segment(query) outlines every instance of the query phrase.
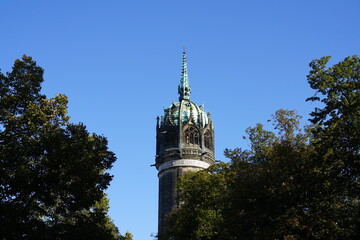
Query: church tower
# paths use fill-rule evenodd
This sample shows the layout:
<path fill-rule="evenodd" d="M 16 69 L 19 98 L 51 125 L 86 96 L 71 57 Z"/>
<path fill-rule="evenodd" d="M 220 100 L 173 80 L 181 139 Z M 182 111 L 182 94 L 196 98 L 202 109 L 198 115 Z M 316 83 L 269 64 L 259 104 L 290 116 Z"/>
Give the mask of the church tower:
<path fill-rule="evenodd" d="M 188 78 L 186 56 L 185 49 L 183 53 L 181 80 L 178 87 L 179 101 L 171 104 L 170 107 L 164 110 L 164 114 L 161 118 L 157 117 L 156 136 L 156 161 L 155 165 L 158 171 L 159 185 L 159 207 L 158 230 L 159 234 L 164 231 L 164 225 L 166 217 L 177 205 L 176 200 L 176 183 L 178 178 L 189 172 L 192 172 L 207 168 L 214 163 L 214 126 L 209 113 L 206 113 L 203 106 L 199 106 L 190 100 L 191 89 Z"/>

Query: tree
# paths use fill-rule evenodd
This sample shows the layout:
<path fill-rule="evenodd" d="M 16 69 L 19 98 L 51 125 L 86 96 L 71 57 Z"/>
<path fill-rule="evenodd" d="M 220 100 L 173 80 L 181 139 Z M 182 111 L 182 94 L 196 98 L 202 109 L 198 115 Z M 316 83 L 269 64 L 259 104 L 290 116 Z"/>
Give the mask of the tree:
<path fill-rule="evenodd" d="M 179 207 L 172 212 L 166 225 L 164 236 L 160 234 L 159 239 L 189 240 L 192 239 L 224 239 L 221 223 L 224 222 L 224 210 L 227 203 L 226 199 L 228 199 L 227 180 L 226 181 L 228 168 L 227 164 L 222 163 L 214 165 L 207 169 L 196 173 L 188 173 L 185 177 L 181 179 L 178 185 L 178 191 L 180 207 Z"/>
<path fill-rule="evenodd" d="M 184 176 L 180 181 L 178 187 L 178 195 L 179 207 L 170 216 L 167 225 L 166 239 L 200 240 L 207 239 L 298 239 L 307 233 L 300 233 L 303 227 L 301 220 L 304 214 L 304 205 L 300 204 L 304 197 L 304 186 L 300 184 L 306 171 L 304 167 L 308 158 L 307 136 L 301 132 L 298 126 L 299 118 L 294 111 L 280 110 L 273 116 L 275 128 L 279 130 L 279 134 L 264 130 L 263 126 L 259 123 L 256 127 L 247 129 L 251 146 L 251 150 L 244 150 L 238 149 L 225 151 L 225 155 L 232 160 L 229 164 L 221 163 L 213 166 L 206 170 Z"/>
<path fill-rule="evenodd" d="M 106 137 L 94 134 L 90 134 L 82 123 L 76 124 L 69 123 L 69 117 L 67 113 L 67 97 L 61 94 L 49 99 L 40 92 L 43 79 L 43 69 L 35 64 L 32 58 L 24 55 L 21 60 L 16 60 L 11 72 L 4 74 L 0 73 L 0 211 L 0 239 L 77 239 L 86 237 L 86 239 L 114 239 L 120 237 L 114 225 L 107 215 L 108 204 L 104 191 L 109 185 L 112 177 L 107 171 L 112 165 L 116 159 L 114 153 L 108 150 Z"/>
<path fill-rule="evenodd" d="M 326 66 L 331 58 L 327 57 L 312 61 L 310 64 L 311 70 L 308 76 L 308 81 L 311 87 L 316 91 L 314 96 L 307 99 L 309 101 L 322 102 L 322 108 L 316 108 L 311 114 L 312 118 L 310 120 L 315 126 L 311 129 L 313 135 L 312 144 L 315 148 L 317 153 L 313 160 L 316 164 L 314 169 L 317 173 L 317 182 L 314 186 L 314 191 L 318 191 L 318 207 L 314 209 L 319 215 L 323 215 L 323 227 L 328 232 L 334 236 L 345 239 L 358 239 L 360 235 L 359 221 L 360 213 L 360 103 L 360 59 L 356 56 L 346 58 L 342 61 L 330 67 Z"/>
<path fill-rule="evenodd" d="M 311 113 L 312 119 L 309 120 L 317 126 L 313 130 L 315 137 L 315 143 L 319 151 L 323 151 L 329 161 L 341 161 L 343 165 L 341 176 L 351 179 L 359 179 L 360 175 L 360 163 L 359 159 L 360 139 L 360 95 L 359 91 L 360 87 L 360 60 L 357 56 L 348 57 L 343 61 L 327 69 L 326 66 L 331 57 L 324 57 L 319 60 L 312 61 L 310 65 L 312 68 L 308 77 L 309 84 L 316 92 L 314 96 L 306 100 L 311 101 L 319 101 L 323 103 L 324 108 L 317 108 Z M 360 192 L 353 192 L 358 195 Z"/>
<path fill-rule="evenodd" d="M 306 189 L 310 186 L 307 180 L 309 173 L 309 165 L 312 149 L 308 144 L 308 135 L 299 128 L 299 116 L 293 111 L 280 109 L 273 116 L 273 124 L 278 133 L 271 132 L 264 130 L 261 124 L 247 130 L 249 137 L 251 149 L 243 151 L 239 150 L 226 150 L 226 156 L 232 160 L 231 168 L 234 173 L 234 178 L 230 183 L 232 207 L 231 207 L 228 226 L 230 235 L 235 239 L 307 239 L 311 233 L 307 230 L 306 213 L 308 198 Z"/>
<path fill-rule="evenodd" d="M 120 237 L 119 240 L 133 240 L 133 235 L 131 233 L 127 232 L 126 231 L 125 235 Z"/>

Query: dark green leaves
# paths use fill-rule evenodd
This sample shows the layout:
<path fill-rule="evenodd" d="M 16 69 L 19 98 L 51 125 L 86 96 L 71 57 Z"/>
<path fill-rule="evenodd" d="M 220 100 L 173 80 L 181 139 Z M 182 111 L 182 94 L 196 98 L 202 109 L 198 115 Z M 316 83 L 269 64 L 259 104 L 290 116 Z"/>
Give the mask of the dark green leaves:
<path fill-rule="evenodd" d="M 116 228 L 107 215 L 108 204 L 104 191 L 109 185 L 112 177 L 107 171 L 112 165 L 116 159 L 115 154 L 108 150 L 106 138 L 95 134 L 90 134 L 83 124 L 72 124 L 68 122 L 67 107 L 68 100 L 65 95 L 58 94 L 54 97 L 49 99 L 40 93 L 43 76 L 43 69 L 37 65 L 30 57 L 23 56 L 22 60 L 16 60 L 12 71 L 5 75 L 0 72 L 0 225 L 0 239 L 115 239 L 119 237 Z"/>

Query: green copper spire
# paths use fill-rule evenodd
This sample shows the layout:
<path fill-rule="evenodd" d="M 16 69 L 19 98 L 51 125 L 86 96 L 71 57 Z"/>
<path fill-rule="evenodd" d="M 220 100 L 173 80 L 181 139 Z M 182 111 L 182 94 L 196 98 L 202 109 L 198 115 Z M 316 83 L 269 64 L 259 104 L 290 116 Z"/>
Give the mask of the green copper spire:
<path fill-rule="evenodd" d="M 187 67 L 186 56 L 186 52 L 184 48 L 183 54 L 182 67 L 182 71 L 180 83 L 178 87 L 178 93 L 180 94 L 179 98 L 179 102 L 180 101 L 184 99 L 190 99 L 191 87 L 188 80 Z"/>

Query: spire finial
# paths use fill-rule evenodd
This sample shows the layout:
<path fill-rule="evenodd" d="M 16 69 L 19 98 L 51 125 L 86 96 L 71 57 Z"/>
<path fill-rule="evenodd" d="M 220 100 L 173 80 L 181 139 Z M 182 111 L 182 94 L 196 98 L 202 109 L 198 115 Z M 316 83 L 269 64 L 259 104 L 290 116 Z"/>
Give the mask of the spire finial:
<path fill-rule="evenodd" d="M 186 49 L 184 46 L 183 50 L 182 69 L 182 71 L 180 83 L 178 89 L 178 93 L 180 94 L 179 98 L 179 102 L 180 101 L 184 99 L 190 99 L 191 88 L 188 79 L 187 69 L 186 54 Z"/>

